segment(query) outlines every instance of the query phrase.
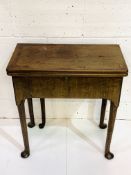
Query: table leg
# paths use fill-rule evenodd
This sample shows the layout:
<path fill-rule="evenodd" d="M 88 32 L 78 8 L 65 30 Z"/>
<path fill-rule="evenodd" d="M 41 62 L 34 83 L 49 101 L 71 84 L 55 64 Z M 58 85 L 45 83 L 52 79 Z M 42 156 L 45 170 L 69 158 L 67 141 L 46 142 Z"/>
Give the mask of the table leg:
<path fill-rule="evenodd" d="M 29 98 L 27 99 L 29 111 L 30 118 L 30 122 L 28 123 L 28 127 L 32 128 L 33 127 L 35 126 L 34 116 L 33 107 L 32 98 Z"/>
<path fill-rule="evenodd" d="M 105 156 L 107 159 L 111 159 L 115 156 L 110 152 L 110 146 L 113 132 L 115 120 L 117 111 L 117 107 L 115 106 L 113 102 L 111 102 L 110 109 L 110 113 L 108 125 L 107 137 L 106 141 L 105 150 Z"/>
<path fill-rule="evenodd" d="M 107 128 L 107 125 L 104 123 L 105 113 L 107 103 L 107 99 L 102 99 L 102 103 L 101 110 L 100 122 L 99 126 L 102 130 L 103 129 Z"/>
<path fill-rule="evenodd" d="M 18 109 L 20 120 L 21 126 L 23 137 L 24 145 L 25 149 L 24 150 L 21 154 L 22 159 L 23 158 L 27 158 L 30 154 L 30 151 L 28 139 L 27 127 L 26 122 L 26 117 L 25 112 L 24 101 L 23 101 L 17 106 L 18 108 Z"/>
<path fill-rule="evenodd" d="M 41 98 L 40 97 L 41 109 L 42 121 L 43 122 L 39 124 L 39 128 L 41 128 L 42 129 L 45 125 L 46 120 L 45 115 L 45 99 Z"/>

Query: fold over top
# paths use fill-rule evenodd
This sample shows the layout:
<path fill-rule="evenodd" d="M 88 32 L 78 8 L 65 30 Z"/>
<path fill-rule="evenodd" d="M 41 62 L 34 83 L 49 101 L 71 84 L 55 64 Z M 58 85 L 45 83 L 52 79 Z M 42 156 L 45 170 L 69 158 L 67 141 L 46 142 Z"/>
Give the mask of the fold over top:
<path fill-rule="evenodd" d="M 122 77 L 128 75 L 128 70 L 119 45 L 100 45 L 66 44 L 26 44 L 17 44 L 16 48 L 7 67 L 7 74 L 13 76 L 70 76 L 78 76 L 99 77 Z"/>

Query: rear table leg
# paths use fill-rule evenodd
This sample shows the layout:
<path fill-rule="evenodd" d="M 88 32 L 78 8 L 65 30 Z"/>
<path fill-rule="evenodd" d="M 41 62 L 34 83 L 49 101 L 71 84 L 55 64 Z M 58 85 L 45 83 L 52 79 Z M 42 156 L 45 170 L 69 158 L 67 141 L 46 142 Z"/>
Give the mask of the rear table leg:
<path fill-rule="evenodd" d="M 107 128 L 107 125 L 104 123 L 105 113 L 107 103 L 107 99 L 102 99 L 102 103 L 101 110 L 100 122 L 99 126 L 102 130 L 103 129 Z"/>
<path fill-rule="evenodd" d="M 34 116 L 33 107 L 32 98 L 29 98 L 27 99 L 29 111 L 30 118 L 30 122 L 28 123 L 28 127 L 31 128 L 35 126 Z"/>
<path fill-rule="evenodd" d="M 40 97 L 41 109 L 42 121 L 43 122 L 39 124 L 39 128 L 41 129 L 44 128 L 46 120 L 45 115 L 45 99 L 41 98 Z"/>

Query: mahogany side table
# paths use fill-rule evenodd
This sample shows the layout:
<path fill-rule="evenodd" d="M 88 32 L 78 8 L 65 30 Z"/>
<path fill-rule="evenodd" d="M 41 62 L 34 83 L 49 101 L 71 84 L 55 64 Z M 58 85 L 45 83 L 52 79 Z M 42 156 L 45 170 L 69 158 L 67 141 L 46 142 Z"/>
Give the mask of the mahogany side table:
<path fill-rule="evenodd" d="M 117 110 L 119 105 L 122 83 L 123 77 L 128 75 L 128 70 L 121 51 L 119 45 L 89 45 L 53 44 L 26 44 L 18 44 L 17 45 L 10 61 L 7 68 L 7 74 L 12 76 L 13 83 L 16 102 L 18 109 L 23 137 L 24 143 L 24 151 L 20 154 L 24 158 L 28 157 L 30 153 L 27 130 L 24 103 L 25 99 L 36 98 L 43 98 L 41 99 L 50 98 L 97 98 L 102 99 L 102 104 L 100 122 L 99 126 L 103 129 L 106 128 L 106 124 L 104 124 L 104 118 L 107 100 L 110 100 L 110 113 L 108 125 L 107 135 L 105 149 L 105 156 L 107 159 L 111 159 L 115 156 L 110 152 L 110 147 L 113 131 Z M 40 125 L 41 129 L 45 124 L 45 113 L 42 117 L 43 119 Z M 44 100 L 42 104 L 44 106 Z"/>

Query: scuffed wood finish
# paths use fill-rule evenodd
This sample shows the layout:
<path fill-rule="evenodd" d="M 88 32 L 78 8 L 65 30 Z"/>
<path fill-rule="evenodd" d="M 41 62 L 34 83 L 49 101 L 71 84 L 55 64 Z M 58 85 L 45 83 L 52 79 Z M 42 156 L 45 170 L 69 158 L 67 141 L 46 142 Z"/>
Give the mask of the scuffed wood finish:
<path fill-rule="evenodd" d="M 17 45 L 11 60 L 7 68 L 8 75 L 15 76 L 50 76 L 48 75 L 55 76 L 66 76 L 64 75 L 73 76 L 89 76 L 93 77 L 104 76 L 116 76 L 120 77 L 126 75 L 127 75 L 127 67 L 123 58 L 119 45 L 81 45 L 61 44 L 63 45 L 57 44 L 58 45 L 52 44 L 17 44 Z"/>
<path fill-rule="evenodd" d="M 27 130 L 25 126 L 26 121 L 25 120 L 24 108 L 23 103 L 25 99 L 40 98 L 41 103 L 42 115 L 42 123 L 40 124 L 40 128 L 44 127 L 45 123 L 45 98 L 96 98 L 103 99 L 102 104 L 100 124 L 99 126 L 102 128 L 106 128 L 106 125 L 103 124 L 104 120 L 106 105 L 107 100 L 110 100 L 111 104 L 110 113 L 107 136 L 106 144 L 105 149 L 105 157 L 108 159 L 112 159 L 114 155 L 110 151 L 110 147 L 116 115 L 116 112 L 119 105 L 122 84 L 123 76 L 127 75 L 128 70 L 120 49 L 119 45 L 69 45 L 35 44 L 18 44 L 11 59 L 7 68 L 7 73 L 12 76 L 14 88 L 16 102 L 19 111 L 24 141 L 25 145 L 25 150 L 23 154 L 22 152 L 22 157 L 26 157 L 29 152 Z"/>

